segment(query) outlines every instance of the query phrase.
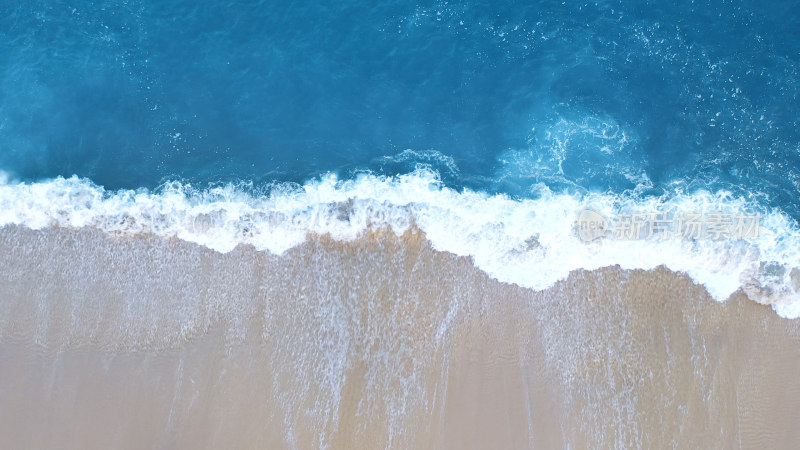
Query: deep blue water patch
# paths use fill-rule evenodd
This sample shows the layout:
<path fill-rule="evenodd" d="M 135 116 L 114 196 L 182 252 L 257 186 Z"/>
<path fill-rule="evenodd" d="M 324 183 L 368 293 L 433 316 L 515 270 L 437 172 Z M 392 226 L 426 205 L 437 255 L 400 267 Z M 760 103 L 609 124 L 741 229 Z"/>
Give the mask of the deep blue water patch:
<path fill-rule="evenodd" d="M 328 5 L 317 2 L 63 1 L 4 1 L 0 1 L 0 169 L 22 181 L 77 174 L 110 188 L 154 187 L 169 179 L 198 184 L 248 180 L 258 184 L 274 181 L 302 181 L 328 171 L 347 176 L 362 169 L 392 174 L 423 164 L 438 169 L 448 184 L 529 197 L 543 188 L 657 194 L 666 190 L 702 187 L 764 194 L 767 202 L 797 217 L 800 182 L 800 73 L 800 6 L 794 1 L 616 2 L 467 2 L 349 1 Z"/>

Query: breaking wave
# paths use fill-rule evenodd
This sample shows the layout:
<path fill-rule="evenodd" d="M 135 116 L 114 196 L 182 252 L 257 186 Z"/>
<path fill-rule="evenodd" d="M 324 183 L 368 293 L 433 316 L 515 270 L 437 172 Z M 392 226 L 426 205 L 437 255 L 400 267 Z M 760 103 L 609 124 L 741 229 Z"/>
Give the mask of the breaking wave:
<path fill-rule="evenodd" d="M 754 301 L 771 305 L 781 317 L 800 318 L 800 232 L 796 223 L 780 210 L 769 210 L 748 199 L 722 191 L 641 198 L 606 194 L 545 194 L 535 199 L 515 199 L 506 195 L 467 190 L 458 191 L 446 186 L 435 172 L 423 169 L 390 178 L 365 173 L 348 180 L 330 174 L 302 185 L 282 183 L 260 191 L 248 185 L 226 185 L 200 189 L 178 182 L 168 182 L 155 191 L 135 190 L 108 191 L 86 179 L 71 177 L 31 183 L 18 183 L 0 178 L 0 226 L 19 225 L 34 229 L 53 227 L 93 227 L 108 233 L 122 235 L 149 233 L 199 244 L 220 252 L 229 252 L 240 244 L 279 254 L 305 241 L 309 234 L 328 235 L 335 240 L 354 240 L 368 230 L 387 229 L 399 235 L 414 227 L 422 231 L 435 249 L 471 257 L 475 265 L 497 280 L 539 290 L 567 277 L 570 271 L 618 265 L 624 269 L 651 269 L 662 265 L 673 271 L 685 273 L 721 302 L 741 288 Z M 616 239 L 609 231 L 593 240 L 582 238 L 575 220 L 587 208 L 599 217 L 609 218 L 621 213 L 746 212 L 759 219 L 757 233 L 741 239 L 663 238 Z"/>

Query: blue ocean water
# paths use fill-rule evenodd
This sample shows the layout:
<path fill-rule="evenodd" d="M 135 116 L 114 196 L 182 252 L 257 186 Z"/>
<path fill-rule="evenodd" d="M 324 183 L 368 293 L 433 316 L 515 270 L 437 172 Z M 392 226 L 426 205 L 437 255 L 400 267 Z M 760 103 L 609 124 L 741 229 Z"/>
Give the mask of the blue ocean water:
<path fill-rule="evenodd" d="M 688 273 L 722 299 L 755 276 L 755 291 L 795 301 L 792 316 L 800 315 L 800 233 L 795 222 L 800 216 L 800 4 L 794 1 L 621 1 L 365 2 L 254 1 L 214 2 L 132 0 L 120 1 L 0 1 L 0 173 L 1 224 L 17 223 L 40 227 L 55 223 L 163 232 L 224 251 L 241 242 L 280 252 L 311 231 L 349 237 L 375 222 L 405 229 L 409 213 L 439 248 L 475 257 L 476 264 L 500 280 L 541 288 L 576 268 L 611 264 L 647 269 L 661 264 Z M 755 251 L 724 247 L 657 247 L 647 250 L 662 259 L 637 259 L 642 250 L 558 246 L 569 233 L 569 216 L 591 199 L 604 209 L 625 198 L 652 209 L 666 203 L 703 208 L 719 202 L 752 208 L 769 217 Z M 552 276 L 533 281 L 509 268 L 551 267 L 556 250 L 567 255 Z"/>
<path fill-rule="evenodd" d="M 299 182 L 330 171 L 346 176 L 364 168 L 379 173 L 407 173 L 419 162 L 433 164 L 449 184 L 527 196 L 538 182 L 557 190 L 568 188 L 621 192 L 649 179 L 656 193 L 677 182 L 712 188 L 739 188 L 765 193 L 769 202 L 796 214 L 800 175 L 800 59 L 800 5 L 793 1 L 461 2 L 349 1 L 327 6 L 318 2 L 69 1 L 2 1 L 0 12 L 0 168 L 25 181 L 78 174 L 110 189 L 146 187 L 177 179 L 197 184 L 235 180 Z M 450 157 L 458 172 L 448 169 Z"/>

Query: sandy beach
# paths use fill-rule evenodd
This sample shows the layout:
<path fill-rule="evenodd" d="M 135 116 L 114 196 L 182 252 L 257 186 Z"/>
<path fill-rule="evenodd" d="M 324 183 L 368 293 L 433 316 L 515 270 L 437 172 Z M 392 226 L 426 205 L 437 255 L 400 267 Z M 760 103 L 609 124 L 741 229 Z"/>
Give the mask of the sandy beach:
<path fill-rule="evenodd" d="M 375 232 L 347 244 L 318 236 L 278 257 L 243 246 L 225 255 L 190 243 L 151 236 L 110 236 L 88 228 L 33 231 L 9 225 L 0 232 L 0 448 L 790 448 L 800 440 L 800 325 L 737 293 L 724 303 L 714 301 L 687 277 L 661 268 L 651 271 L 626 271 L 615 267 L 574 273 L 548 290 L 538 292 L 492 280 L 467 258 L 433 250 L 420 232 L 408 232 L 399 239 L 389 232 Z"/>

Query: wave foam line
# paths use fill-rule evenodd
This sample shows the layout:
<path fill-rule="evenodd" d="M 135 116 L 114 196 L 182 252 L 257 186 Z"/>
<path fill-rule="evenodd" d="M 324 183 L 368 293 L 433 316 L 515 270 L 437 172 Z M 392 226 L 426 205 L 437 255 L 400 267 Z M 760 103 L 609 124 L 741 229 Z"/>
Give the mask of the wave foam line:
<path fill-rule="evenodd" d="M 545 289 L 577 269 L 591 270 L 619 264 L 623 269 L 652 269 L 662 264 L 671 270 L 687 274 L 721 302 L 741 287 L 752 300 L 771 305 L 779 315 L 789 318 L 800 318 L 800 229 L 781 211 L 764 211 L 756 241 L 712 240 L 627 240 L 600 239 L 587 244 L 578 237 L 574 224 L 579 211 L 587 207 L 608 215 L 618 210 L 655 211 L 670 209 L 681 211 L 751 210 L 754 206 L 725 192 L 684 194 L 663 198 L 636 199 L 604 194 L 583 195 L 549 194 L 537 199 L 518 199 L 467 190 L 460 192 L 445 187 L 434 172 L 420 171 L 395 177 L 380 177 L 366 174 L 344 181 L 331 174 L 301 186 L 284 185 L 276 187 L 267 195 L 254 195 L 232 185 L 201 190 L 174 181 L 153 192 L 145 190 L 109 192 L 88 180 L 75 177 L 32 183 L 11 183 L 0 179 L 0 227 L 12 224 L 38 229 L 49 227 L 95 227 L 111 234 L 152 233 L 196 243 L 224 253 L 243 243 L 260 250 L 280 254 L 306 240 L 309 234 L 328 234 L 336 240 L 354 240 L 366 230 L 389 227 L 397 236 L 415 226 L 422 230 L 435 249 L 473 258 L 475 265 L 496 279 L 535 289 Z"/>

